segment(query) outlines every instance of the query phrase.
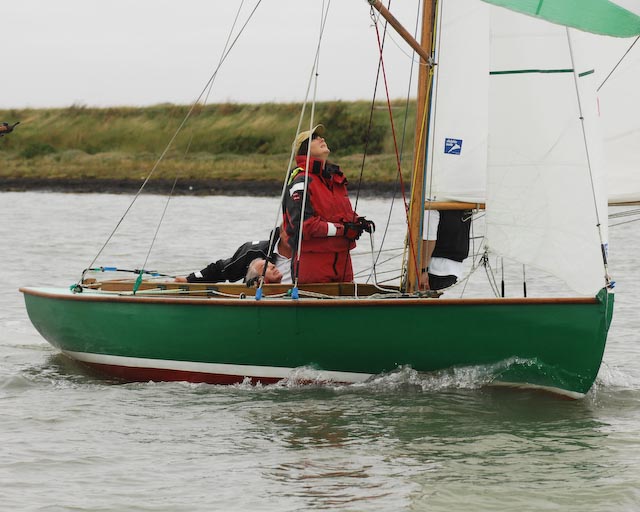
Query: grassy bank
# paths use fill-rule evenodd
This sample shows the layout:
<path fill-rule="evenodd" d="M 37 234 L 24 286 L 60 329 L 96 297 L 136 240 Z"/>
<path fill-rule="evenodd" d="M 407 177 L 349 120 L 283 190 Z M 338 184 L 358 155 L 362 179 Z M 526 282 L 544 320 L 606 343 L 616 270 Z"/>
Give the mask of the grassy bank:
<path fill-rule="evenodd" d="M 70 181 L 88 183 L 103 180 L 121 180 L 138 182 L 147 176 L 187 114 L 189 106 L 158 105 L 138 108 L 90 108 L 73 106 L 61 109 L 0 110 L 0 121 L 13 122 L 20 121 L 14 132 L 0 139 L 0 178 L 8 182 Z M 178 175 L 180 181 L 189 180 L 208 182 L 219 180 L 280 182 L 288 164 L 289 152 L 301 108 L 301 104 L 217 104 L 197 107 L 173 143 L 155 172 L 153 179 L 171 181 Z M 348 171 L 353 180 L 360 172 L 365 144 L 368 148 L 363 180 L 370 183 L 390 182 L 396 178 L 396 160 L 389 118 L 385 104 L 377 105 L 373 110 L 372 128 L 369 132 L 370 102 L 326 102 L 317 104 L 315 118 L 327 126 L 327 139 L 332 150 L 332 158 Z M 407 138 L 403 172 L 407 172 L 411 157 L 414 103 L 406 115 L 404 102 L 398 101 L 393 106 L 395 130 L 401 131 L 407 115 Z"/>

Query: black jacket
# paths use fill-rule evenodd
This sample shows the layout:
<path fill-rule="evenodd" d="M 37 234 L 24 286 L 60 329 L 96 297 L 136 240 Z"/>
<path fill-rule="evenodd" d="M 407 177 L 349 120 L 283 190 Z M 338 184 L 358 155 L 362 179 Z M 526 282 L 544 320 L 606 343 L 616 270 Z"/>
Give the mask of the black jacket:
<path fill-rule="evenodd" d="M 460 262 L 468 257 L 469 249 L 469 239 L 471 223 L 471 211 L 445 210 L 440 212 L 440 220 L 438 225 L 436 242 L 432 257 L 437 257 L 446 258 Z"/>
<path fill-rule="evenodd" d="M 228 281 L 233 282 L 238 281 L 245 278 L 250 263 L 256 258 L 266 258 L 268 253 L 269 245 L 269 240 L 254 242 L 248 242 L 240 246 L 231 258 L 218 260 L 200 271 L 203 277 L 197 277 L 194 272 L 187 276 L 187 282 L 203 282 L 212 283 Z M 276 228 L 273 239 L 275 247 L 279 239 L 279 228 Z M 273 260 L 274 252 L 272 246 L 270 261 Z"/>

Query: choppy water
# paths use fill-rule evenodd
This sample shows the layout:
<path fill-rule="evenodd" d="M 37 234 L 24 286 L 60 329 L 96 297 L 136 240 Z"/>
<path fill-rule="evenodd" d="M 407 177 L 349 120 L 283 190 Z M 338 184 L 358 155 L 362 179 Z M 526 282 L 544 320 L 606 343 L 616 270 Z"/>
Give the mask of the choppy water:
<path fill-rule="evenodd" d="M 637 308 L 640 301 L 638 263 L 640 251 L 637 222 L 611 228 L 611 270 L 617 282 L 616 310 L 602 369 L 594 388 L 583 401 L 568 401 L 543 394 L 481 387 L 486 373 L 481 367 L 421 377 L 407 368 L 363 385 L 326 387 L 300 386 L 293 382 L 267 387 L 193 385 L 181 383 L 122 384 L 95 379 L 55 352 L 30 326 L 18 287 L 25 285 L 69 285 L 90 262 L 129 203 L 130 196 L 0 193 L 0 454 L 0 511 L 259 511 L 337 510 L 344 511 L 532 510 L 640 511 L 640 338 Z M 276 200 L 265 198 L 173 198 L 146 268 L 187 271 L 201 268 L 213 258 L 228 255 L 241 241 L 263 238 L 275 219 Z M 138 205 L 98 264 L 141 268 L 164 198 L 152 197 Z M 357 210 L 376 220 L 380 239 L 386 201 L 362 200 Z M 364 269 L 370 260 L 361 243 L 355 267 Z M 400 247 L 401 235 L 391 236 L 391 246 Z M 393 225 L 401 223 L 401 213 L 392 218 Z"/>

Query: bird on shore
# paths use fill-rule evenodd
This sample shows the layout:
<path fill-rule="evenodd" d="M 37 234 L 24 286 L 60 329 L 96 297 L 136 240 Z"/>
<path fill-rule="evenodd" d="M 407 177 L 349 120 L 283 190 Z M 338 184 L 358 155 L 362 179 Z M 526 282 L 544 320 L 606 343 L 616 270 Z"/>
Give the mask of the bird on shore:
<path fill-rule="evenodd" d="M 10 125 L 6 122 L 2 122 L 1 124 L 0 122 L 0 137 L 2 137 L 7 134 L 13 131 L 13 129 L 21 122 L 17 122 L 12 125 Z"/>

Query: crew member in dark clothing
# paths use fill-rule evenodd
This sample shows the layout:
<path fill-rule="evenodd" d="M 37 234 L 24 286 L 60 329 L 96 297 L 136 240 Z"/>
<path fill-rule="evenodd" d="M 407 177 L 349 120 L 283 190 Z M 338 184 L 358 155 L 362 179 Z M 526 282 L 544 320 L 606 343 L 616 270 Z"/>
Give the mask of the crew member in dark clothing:
<path fill-rule="evenodd" d="M 204 282 L 211 283 L 228 281 L 235 282 L 245 278 L 250 264 L 257 258 L 267 259 L 270 240 L 247 242 L 239 247 L 231 258 L 222 259 L 210 264 L 200 271 L 192 273 L 185 277 L 181 276 L 175 278 L 176 282 Z M 270 260 L 279 270 L 282 275 L 281 283 L 291 283 L 290 270 L 290 251 L 285 238 L 280 236 L 280 228 L 276 228 L 274 235 L 274 241 Z"/>
<path fill-rule="evenodd" d="M 425 212 L 423 244 L 423 261 L 421 273 L 420 283 L 424 288 L 427 282 L 430 290 L 438 290 L 449 287 L 456 283 L 463 275 L 463 260 L 468 257 L 469 249 L 469 238 L 472 215 L 472 211 L 452 210 L 432 211 Z"/>

